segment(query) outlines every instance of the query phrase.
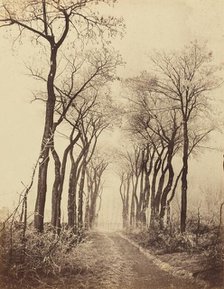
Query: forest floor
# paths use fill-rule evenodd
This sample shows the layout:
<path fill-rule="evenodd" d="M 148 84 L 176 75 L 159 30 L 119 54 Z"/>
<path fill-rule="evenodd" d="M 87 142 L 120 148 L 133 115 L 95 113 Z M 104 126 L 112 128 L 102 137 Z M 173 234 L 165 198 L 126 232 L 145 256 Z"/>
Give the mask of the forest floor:
<path fill-rule="evenodd" d="M 109 233 L 91 232 L 85 241 L 73 249 L 72 256 L 75 256 L 74 261 L 74 268 L 73 273 L 69 272 L 65 272 L 56 278 L 55 276 L 42 279 L 40 284 L 34 288 L 43 289 L 128 289 L 189 289 L 210 288 L 197 283 L 194 278 L 189 278 L 181 276 L 176 276 L 169 270 L 169 266 L 164 266 L 165 263 L 155 262 L 158 258 L 148 256 L 134 244 L 117 233 Z M 27 287 L 24 279 L 24 284 L 9 288 L 19 288 L 23 289 Z M 177 259 L 173 260 L 169 257 L 165 261 L 177 264 Z M 0 285 L 1 289 L 7 288 Z"/>
<path fill-rule="evenodd" d="M 173 276 L 170 272 L 167 272 L 159 267 L 135 246 L 118 234 L 114 233 L 106 233 L 92 232 L 84 243 L 79 246 L 78 254 L 75 261 L 79 265 L 79 269 L 76 274 L 67 276 L 64 273 L 63 278 L 48 280 L 43 280 L 43 283 L 38 287 L 42 289 L 48 288 L 61 289 L 82 289 L 86 288 L 91 289 L 169 289 L 173 288 L 184 289 L 189 289 L 206 288 L 197 284 L 191 280 Z"/>

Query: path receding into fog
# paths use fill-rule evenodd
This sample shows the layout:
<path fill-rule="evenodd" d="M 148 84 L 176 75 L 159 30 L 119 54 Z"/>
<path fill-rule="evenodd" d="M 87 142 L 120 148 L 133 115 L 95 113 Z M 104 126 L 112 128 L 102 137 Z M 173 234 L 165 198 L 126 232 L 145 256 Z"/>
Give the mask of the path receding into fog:
<path fill-rule="evenodd" d="M 68 288 L 75 289 L 79 288 L 100 289 L 168 289 L 174 288 L 181 289 L 195 289 L 200 288 L 196 284 L 192 284 L 188 281 L 175 277 L 168 273 L 163 271 L 158 267 L 134 246 L 124 239 L 119 234 L 113 233 L 100 233 L 96 232 L 91 234 L 88 249 L 83 257 L 91 260 L 92 264 L 82 278 L 80 279 L 75 276 L 71 280 L 70 284 L 66 284 L 63 288 Z"/>

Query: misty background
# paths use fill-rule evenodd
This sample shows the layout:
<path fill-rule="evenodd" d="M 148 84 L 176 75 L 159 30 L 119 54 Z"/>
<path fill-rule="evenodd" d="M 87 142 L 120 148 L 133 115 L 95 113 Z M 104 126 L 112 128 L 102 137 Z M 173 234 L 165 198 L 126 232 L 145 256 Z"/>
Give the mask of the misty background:
<path fill-rule="evenodd" d="M 219 65 L 223 62 L 224 40 L 224 28 L 223 21 L 224 1 L 220 0 L 213 1 L 187 0 L 121 0 L 111 12 L 117 17 L 122 16 L 126 25 L 126 33 L 122 39 L 116 39 L 113 44 L 123 57 L 125 64 L 117 70 L 119 79 L 134 76 L 145 70 L 150 70 L 150 61 L 149 56 L 156 50 L 177 50 L 195 39 L 202 43 L 206 42 L 208 47 L 213 53 L 215 62 Z M 12 45 L 10 37 L 5 36 L 5 32 L 0 29 L 0 105 L 1 109 L 0 118 L 0 134 L 1 138 L 0 163 L 0 197 L 1 201 L 0 208 L 3 213 L 11 209 L 16 205 L 20 192 L 29 181 L 35 163 L 38 158 L 43 126 L 44 104 L 38 101 L 32 102 L 34 98 L 32 92 L 38 89 L 38 82 L 28 75 L 27 64 L 38 63 L 41 59 L 41 55 L 33 52 L 33 45 L 28 45 L 26 41 L 18 40 Z M 212 209 L 212 200 L 223 198 L 224 177 L 223 166 L 223 159 L 224 147 L 222 134 L 218 130 L 211 134 L 210 139 L 202 150 L 191 158 L 189 170 L 189 201 L 191 209 L 196 209 L 201 205 L 207 213 Z M 100 141 L 100 145 L 111 157 L 111 162 L 104 176 L 104 188 L 99 222 L 105 224 L 109 222 L 116 223 L 121 223 L 121 202 L 119 192 L 119 178 L 116 173 L 116 166 L 113 162 L 113 156 L 114 150 L 125 147 L 128 141 L 125 136 L 118 127 L 112 131 L 106 132 Z M 217 116 L 221 118 L 224 106 L 223 97 L 224 88 L 222 87 L 212 92 L 217 100 L 214 108 Z M 113 83 L 111 90 L 115 100 L 122 103 L 125 96 L 119 80 Z M 32 207 L 35 202 L 36 188 L 35 183 L 29 194 L 29 212 L 33 211 Z M 47 213 L 50 208 L 51 191 L 49 183 L 48 199 L 46 206 L 46 218 L 51 216 Z M 63 195 L 63 202 L 65 207 L 67 203 L 67 196 Z M 63 137 L 60 142 L 63 144 Z"/>

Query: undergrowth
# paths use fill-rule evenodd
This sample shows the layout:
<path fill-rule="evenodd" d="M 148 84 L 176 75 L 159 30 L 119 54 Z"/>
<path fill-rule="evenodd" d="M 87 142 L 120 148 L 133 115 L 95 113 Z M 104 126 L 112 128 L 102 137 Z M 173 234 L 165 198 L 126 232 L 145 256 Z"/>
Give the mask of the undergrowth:
<path fill-rule="evenodd" d="M 221 246 L 220 230 L 219 226 L 218 226 L 213 223 L 200 222 L 200 227 L 197 223 L 197 220 L 192 218 L 188 222 L 187 229 L 185 233 L 181 233 L 178 228 L 178 224 L 173 224 L 171 226 L 161 229 L 157 225 L 153 228 L 129 228 L 126 233 L 133 239 L 137 242 L 144 247 L 149 248 L 156 250 L 156 252 L 165 254 L 168 253 L 186 252 L 191 253 L 201 253 L 213 247 Z"/>
<path fill-rule="evenodd" d="M 66 275 L 79 274 L 86 270 L 90 264 L 90 260 L 86 260 L 86 263 L 84 257 L 80 258 L 80 251 L 83 246 L 88 245 L 87 236 L 84 237 L 84 232 L 80 233 L 76 235 L 70 231 L 65 229 L 62 230 L 60 236 L 54 234 L 53 230 L 49 229 L 42 233 L 37 233 L 32 227 L 28 227 L 24 238 L 23 229 L 17 223 L 12 226 L 7 226 L 1 231 L 0 242 L 0 253 L 1 263 L 0 269 L 1 281 L 5 287 L 3 288 L 29 288 L 36 287 L 44 282 L 44 280 L 52 280 L 52 282 L 60 282 Z M 83 238 L 79 238 L 81 234 Z"/>
<path fill-rule="evenodd" d="M 216 224 L 212 221 L 204 220 L 200 220 L 200 224 L 197 218 L 192 218 L 188 221 L 186 233 L 181 233 L 178 229 L 178 224 L 171 224 L 173 225 L 162 230 L 158 227 L 153 229 L 141 228 L 130 228 L 125 232 L 131 239 L 135 241 L 141 246 L 150 250 L 154 254 L 161 255 L 186 253 L 191 256 L 195 255 L 200 256 L 198 265 L 200 269 L 195 273 L 195 276 L 199 276 L 203 279 L 208 280 L 213 285 L 223 285 L 224 255 L 224 228 Z"/>

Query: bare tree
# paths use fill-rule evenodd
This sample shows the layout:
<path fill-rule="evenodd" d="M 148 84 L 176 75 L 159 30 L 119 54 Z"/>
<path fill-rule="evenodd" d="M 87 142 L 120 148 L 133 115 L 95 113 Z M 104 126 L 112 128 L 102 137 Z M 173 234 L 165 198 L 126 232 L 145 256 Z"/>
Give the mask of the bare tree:
<path fill-rule="evenodd" d="M 146 154 L 149 165 L 148 176 L 145 172 L 145 181 L 147 189 L 151 188 L 151 225 L 153 228 L 157 219 L 163 228 L 165 214 L 167 209 L 167 223 L 170 215 L 170 204 L 175 194 L 178 183 L 183 174 L 184 168 L 184 163 L 181 169 L 177 174 L 175 179 L 175 173 L 172 162 L 173 158 L 183 145 L 184 141 L 183 125 L 182 116 L 182 112 L 173 99 L 161 92 L 157 87 L 158 80 L 145 72 L 138 77 L 127 79 L 125 84 L 128 89 L 128 98 L 131 103 L 127 114 L 129 124 L 128 129 L 131 133 L 132 141 L 137 141 L 150 149 L 150 154 Z M 212 129 L 205 126 L 203 122 L 202 126 L 198 120 L 202 118 L 204 112 L 198 102 L 198 106 L 192 114 L 192 121 L 188 123 L 188 151 L 187 158 L 191 154 L 206 137 L 210 133 Z M 141 172 L 140 201 L 137 205 L 140 205 L 142 196 L 144 195 L 142 186 L 143 180 L 143 171 Z M 141 160 L 143 168 L 145 167 L 144 152 L 143 150 Z M 206 105 L 206 97 L 201 97 L 202 105 Z"/>
<path fill-rule="evenodd" d="M 182 167 L 177 176 L 171 196 L 167 202 L 166 206 L 169 205 L 174 196 L 180 177 L 182 186 L 181 191 L 181 232 L 185 232 L 186 226 L 187 200 L 187 185 L 188 163 L 189 156 L 198 146 L 201 141 L 205 140 L 214 127 L 209 120 L 209 98 L 208 93 L 217 87 L 219 81 L 216 75 L 217 69 L 212 63 L 212 54 L 206 50 L 206 47 L 201 47 L 196 42 L 187 47 L 178 53 L 167 54 L 163 53 L 157 53 L 152 59 L 158 73 L 155 77 L 146 72 L 142 73 L 139 77 L 129 79 L 125 82 L 129 89 L 129 99 L 133 103 L 130 111 L 132 115 L 132 126 L 138 135 L 144 140 L 153 142 L 158 156 L 154 166 L 154 176 L 152 180 L 152 191 L 151 202 L 152 204 L 154 194 L 157 205 L 152 207 L 158 207 L 160 198 L 164 207 L 166 196 L 171 189 L 173 170 L 171 164 L 172 148 L 172 134 L 167 137 L 167 129 L 175 134 L 174 140 L 180 133 L 180 126 L 182 130 Z M 170 181 L 163 195 L 162 191 L 166 173 L 170 175 Z M 161 168 L 162 174 L 160 179 L 156 197 L 155 193 L 155 187 L 157 175 Z M 166 119 L 173 123 L 173 127 L 169 125 Z M 138 114 L 133 116 L 137 107 L 138 109 Z M 159 213 L 162 216 L 164 212 Z"/>
<path fill-rule="evenodd" d="M 119 187 L 121 199 L 122 201 L 122 215 L 123 225 L 123 229 L 127 229 L 129 226 L 129 219 L 130 201 L 130 197 L 131 179 L 131 175 L 130 171 L 127 171 L 128 168 L 125 168 L 125 172 L 123 169 L 120 173 L 120 187 Z"/>
<path fill-rule="evenodd" d="M 73 108 L 79 115 L 82 112 L 77 128 L 80 133 L 80 142 L 76 144 L 76 149 L 70 152 L 71 162 L 71 166 L 69 182 L 68 209 L 68 223 L 69 227 L 77 229 L 77 227 L 82 228 L 83 226 L 83 216 L 84 194 L 88 195 L 88 190 L 86 194 L 86 180 L 88 166 L 95 152 L 99 138 L 104 130 L 112 127 L 117 116 L 116 107 L 113 106 L 111 99 L 107 91 L 101 89 L 97 91 L 96 95 L 93 99 L 87 95 L 82 97 L 80 101 L 74 104 Z"/>
<path fill-rule="evenodd" d="M 139 137 L 144 136 L 144 140 L 147 144 L 146 148 L 148 148 L 147 159 L 149 163 L 147 173 L 145 179 L 146 186 L 148 189 L 148 194 L 151 187 L 151 226 L 154 227 L 155 221 L 160 219 L 160 226 L 163 227 L 165 213 L 167 204 L 167 197 L 172 187 L 174 179 L 174 171 L 172 163 L 173 158 L 180 146 L 180 122 L 178 122 L 178 118 L 175 110 L 162 111 L 156 110 L 157 106 L 150 102 L 147 104 L 143 102 L 139 108 L 141 112 L 137 111 L 132 115 L 131 131 L 135 133 Z M 142 158 L 142 163 L 144 167 L 144 158 Z"/>
<path fill-rule="evenodd" d="M 86 171 L 87 179 L 87 188 L 88 190 L 86 200 L 86 211 L 85 220 L 86 218 L 85 224 L 87 228 L 93 228 L 95 224 L 97 216 L 97 199 L 102 196 L 101 195 L 102 176 L 108 165 L 108 162 L 101 157 L 96 154 L 91 160 L 88 166 Z"/>
<path fill-rule="evenodd" d="M 101 1 L 85 0 L 76 2 L 66 1 L 48 1 L 44 0 L 32 1 L 13 2 L 3 1 L 1 8 L 0 15 L 1 27 L 18 27 L 20 37 L 25 32 L 29 32 L 37 42 L 44 44 L 46 43 L 49 50 L 49 71 L 46 78 L 47 82 L 46 92 L 47 92 L 45 119 L 44 130 L 41 146 L 41 152 L 40 161 L 36 204 L 35 209 L 34 226 L 39 232 L 43 231 L 45 202 L 47 189 L 47 176 L 49 157 L 49 152 L 53 142 L 54 133 L 58 123 L 54 119 L 56 102 L 55 81 L 58 69 L 58 53 L 62 46 L 68 38 L 69 33 L 72 29 L 79 38 L 89 38 L 96 39 L 98 35 L 103 36 L 105 31 L 109 32 L 112 36 L 116 34 L 117 29 L 121 22 L 117 19 L 113 17 L 102 17 L 93 12 L 93 5 L 100 2 L 109 4 L 109 1 Z M 49 143 L 48 147 L 45 143 Z"/>
<path fill-rule="evenodd" d="M 211 63 L 212 59 L 212 52 L 207 51 L 205 47 L 201 47 L 197 43 L 193 43 L 179 53 L 173 54 L 158 54 L 152 59 L 159 72 L 152 90 L 162 95 L 167 98 L 172 102 L 172 106 L 176 108 L 180 113 L 182 118 L 183 148 L 182 161 L 183 165 L 181 177 L 181 220 L 180 224 L 181 232 L 186 231 L 187 205 L 187 193 L 188 183 L 187 179 L 188 171 L 188 163 L 190 147 L 189 142 L 190 144 L 189 130 L 192 122 L 201 121 L 202 117 L 206 118 L 205 112 L 208 110 L 208 95 L 207 93 L 216 88 L 218 84 L 217 79 L 215 75 L 216 69 Z"/>

